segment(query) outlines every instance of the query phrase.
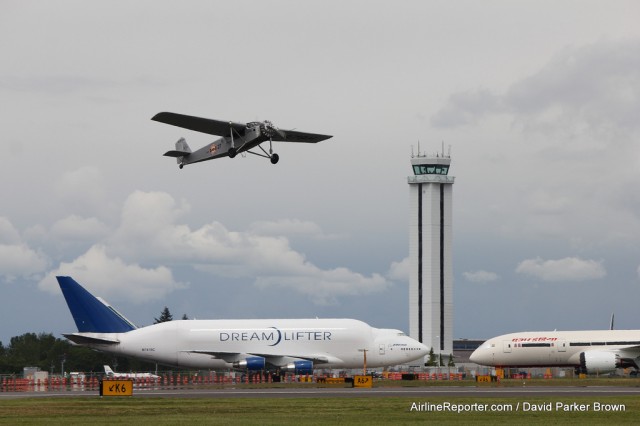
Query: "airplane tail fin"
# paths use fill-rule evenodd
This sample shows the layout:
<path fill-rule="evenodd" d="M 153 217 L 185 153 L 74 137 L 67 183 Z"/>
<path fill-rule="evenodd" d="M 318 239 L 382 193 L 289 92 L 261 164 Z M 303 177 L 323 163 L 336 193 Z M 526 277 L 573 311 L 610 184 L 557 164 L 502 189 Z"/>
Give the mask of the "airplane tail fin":
<path fill-rule="evenodd" d="M 79 332 L 112 333 L 122 333 L 137 329 L 134 325 L 110 306 L 95 297 L 74 280 L 70 277 L 60 276 L 56 277 Z"/>
<path fill-rule="evenodd" d="M 114 371 L 107 365 L 102 366 L 104 367 L 105 374 L 108 376 L 112 376 L 114 375 Z"/>
<path fill-rule="evenodd" d="M 171 150 L 166 152 L 163 156 L 175 157 L 177 158 L 188 155 L 192 153 L 191 149 L 184 138 L 180 138 L 175 145 L 175 150 Z"/>
<path fill-rule="evenodd" d="M 184 138 L 180 138 L 176 143 L 175 145 L 176 147 L 176 151 L 181 151 L 185 153 L 191 153 L 192 151 Z"/>

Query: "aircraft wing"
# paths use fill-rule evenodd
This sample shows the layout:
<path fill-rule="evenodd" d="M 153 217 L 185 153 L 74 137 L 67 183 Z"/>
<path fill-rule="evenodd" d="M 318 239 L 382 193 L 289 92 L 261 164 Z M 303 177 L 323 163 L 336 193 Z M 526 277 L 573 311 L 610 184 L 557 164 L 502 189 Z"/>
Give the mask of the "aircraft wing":
<path fill-rule="evenodd" d="M 618 349 L 616 351 L 621 357 L 626 358 L 635 358 L 640 357 L 640 346 L 636 345 L 635 346 L 631 346 Z"/>
<path fill-rule="evenodd" d="M 228 121 L 223 121 L 167 112 L 160 112 L 153 117 L 152 120 L 208 134 L 220 136 L 230 136 L 232 128 L 242 135 L 247 125 L 243 123 L 236 123 Z"/>
<path fill-rule="evenodd" d="M 296 359 L 312 361 L 319 364 L 340 361 L 340 360 L 334 357 L 333 359 L 325 355 L 280 355 L 257 353 L 254 352 L 248 353 L 226 352 L 199 350 L 190 350 L 186 352 L 211 355 L 216 358 L 224 360 L 226 362 L 231 363 L 240 360 L 246 355 L 257 356 L 265 358 L 270 364 L 277 365 L 281 364 L 277 361 L 283 358 L 296 358 Z"/>
<path fill-rule="evenodd" d="M 293 142 L 312 143 L 316 143 L 328 139 L 332 137 L 331 135 L 327 135 L 311 133 L 303 132 L 292 130 L 284 130 L 280 129 L 276 135 L 271 139 L 274 141 Z"/>

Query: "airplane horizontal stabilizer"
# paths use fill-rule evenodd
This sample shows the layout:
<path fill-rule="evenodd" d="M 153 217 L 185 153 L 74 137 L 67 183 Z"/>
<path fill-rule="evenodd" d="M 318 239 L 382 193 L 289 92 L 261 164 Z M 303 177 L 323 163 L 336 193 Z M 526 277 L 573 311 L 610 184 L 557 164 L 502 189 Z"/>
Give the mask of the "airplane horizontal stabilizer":
<path fill-rule="evenodd" d="M 117 340 L 109 339 L 91 336 L 83 334 L 73 333 L 69 333 L 67 334 L 63 334 L 63 336 L 74 343 L 79 344 L 102 344 L 111 345 L 121 343 Z"/>
<path fill-rule="evenodd" d="M 179 157 L 185 156 L 190 154 L 192 152 L 185 151 L 171 150 L 162 155 L 164 155 L 165 156 L 178 158 Z"/>

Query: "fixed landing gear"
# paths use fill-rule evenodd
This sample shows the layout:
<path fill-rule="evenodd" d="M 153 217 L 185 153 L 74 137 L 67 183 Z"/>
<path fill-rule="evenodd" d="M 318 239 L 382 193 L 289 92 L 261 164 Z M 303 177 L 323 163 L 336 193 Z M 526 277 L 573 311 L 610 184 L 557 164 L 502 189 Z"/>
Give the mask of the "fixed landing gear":
<path fill-rule="evenodd" d="M 263 152 L 261 153 L 248 150 L 242 151 L 247 153 L 261 157 L 269 159 L 271 163 L 275 165 L 279 162 L 279 155 L 273 152 L 271 146 L 271 140 L 270 143 L 270 148 L 268 153 L 260 144 L 256 146 Z M 236 148 L 229 148 L 228 153 L 229 158 L 235 158 L 238 152 Z"/>
<path fill-rule="evenodd" d="M 179 169 L 183 169 L 184 165 L 185 164 L 180 164 L 179 167 Z"/>

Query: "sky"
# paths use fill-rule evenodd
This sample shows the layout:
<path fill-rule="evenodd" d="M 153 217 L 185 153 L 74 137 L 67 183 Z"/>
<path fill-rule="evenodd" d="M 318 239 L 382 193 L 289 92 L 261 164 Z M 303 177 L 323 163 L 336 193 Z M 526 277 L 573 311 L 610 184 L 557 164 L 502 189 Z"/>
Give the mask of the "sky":
<path fill-rule="evenodd" d="M 333 317 L 361 319 L 376 327 L 408 329 L 408 183 L 411 153 L 451 150 L 453 190 L 454 337 L 485 338 L 513 331 L 606 328 L 614 312 L 616 328 L 640 328 L 637 306 L 640 295 L 640 99 L 640 4 L 635 1 L 304 1 L 62 1 L 0 0 L 0 120 L 3 165 L 0 169 L 0 343 L 27 332 L 63 333 L 77 331 L 54 277 L 68 274 L 140 325 L 150 325 L 166 305 L 176 319 Z M 278 165 L 254 156 L 219 159 L 178 169 L 174 159 L 161 156 L 182 136 L 194 149 L 209 143 L 213 137 L 150 120 L 161 110 L 242 123 L 268 119 L 281 128 L 333 135 L 332 139 L 314 145 L 277 143 Z"/>

